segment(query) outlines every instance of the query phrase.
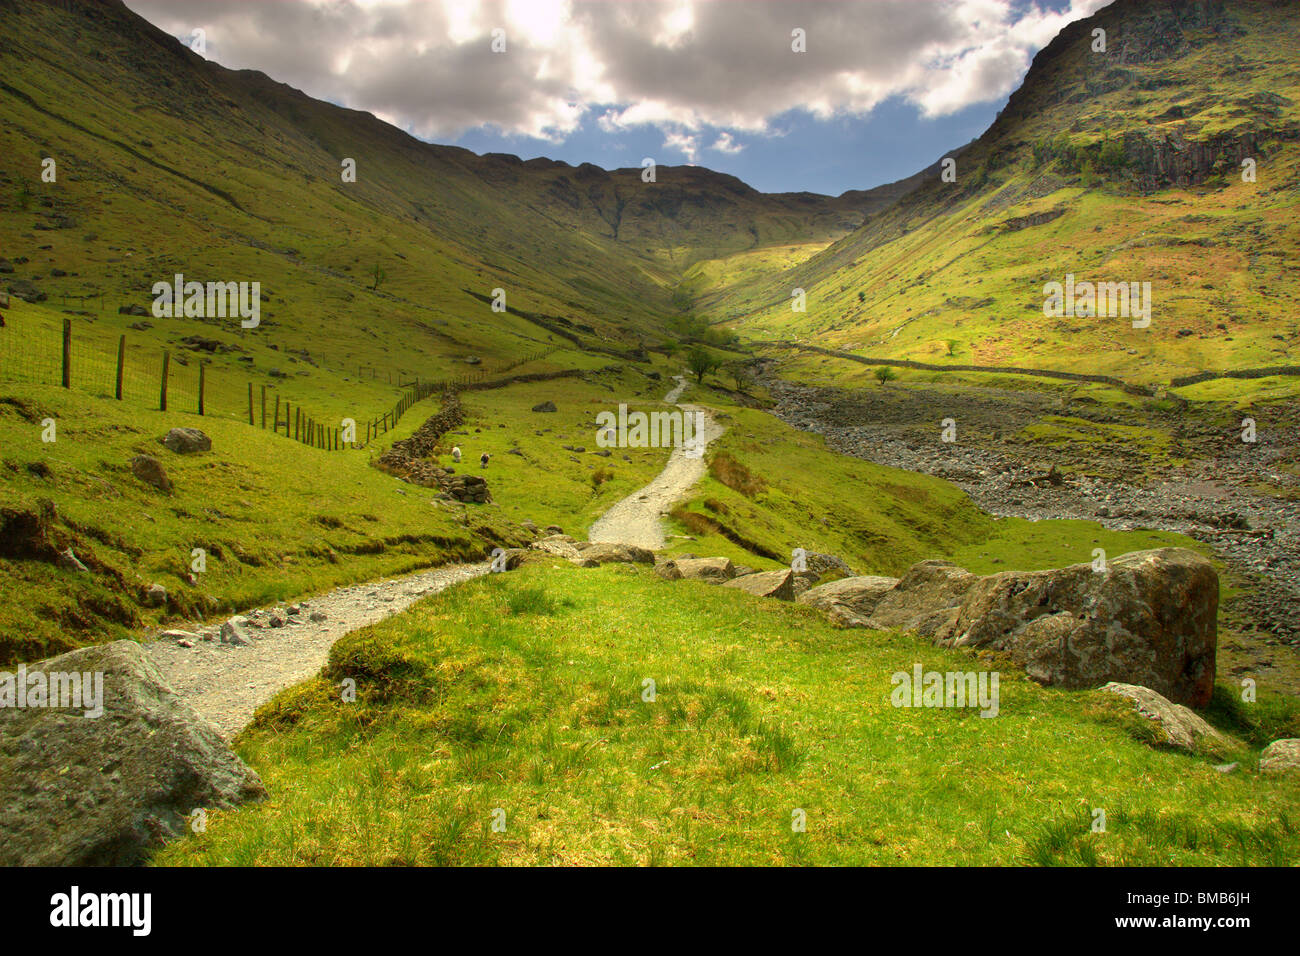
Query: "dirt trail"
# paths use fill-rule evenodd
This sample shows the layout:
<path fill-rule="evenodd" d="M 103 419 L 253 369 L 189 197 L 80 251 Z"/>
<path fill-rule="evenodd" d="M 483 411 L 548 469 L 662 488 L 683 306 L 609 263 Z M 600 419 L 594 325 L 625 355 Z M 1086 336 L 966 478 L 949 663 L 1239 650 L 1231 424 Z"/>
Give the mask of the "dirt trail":
<path fill-rule="evenodd" d="M 418 599 L 488 572 L 489 563 L 454 565 L 397 578 L 341 588 L 297 605 L 299 614 L 287 615 L 284 627 L 246 627 L 251 642 L 245 645 L 222 643 L 212 627 L 201 628 L 187 648 L 174 639 L 161 639 L 143 646 L 175 690 L 230 738 L 250 721 L 255 710 L 282 689 L 316 674 L 326 662 L 331 645 L 349 632 L 406 609 Z"/>
<path fill-rule="evenodd" d="M 297 613 L 271 608 L 237 616 L 247 620 L 248 644 L 224 643 L 216 626 L 195 627 L 190 638 L 161 638 L 143 645 L 172 687 L 230 739 L 248 724 L 257 708 L 283 689 L 316 674 L 326 662 L 331 645 L 348 633 L 402 611 L 419 599 L 489 572 L 489 563 L 448 566 L 397 578 L 340 588 L 296 605 Z M 662 473 L 650 485 L 612 507 L 593 527 L 589 540 L 631 543 L 660 549 L 664 543 L 659 516 L 703 475 L 703 447 L 723 432 L 704 409 L 685 404 L 681 409 L 696 415 L 699 457 L 692 457 L 681 448 L 674 449 Z M 678 375 L 677 385 L 664 399 L 675 404 L 688 384 Z M 282 626 L 270 626 L 271 619 L 283 617 Z"/>
<path fill-rule="evenodd" d="M 724 429 L 716 423 L 707 410 L 695 405 L 679 405 L 685 415 L 693 416 L 696 440 L 692 446 L 674 448 L 664 469 L 650 484 L 615 504 L 591 526 L 588 536 L 589 541 L 630 544 L 654 550 L 662 549 L 666 543 L 660 519 L 671 506 L 686 495 L 694 484 L 703 476 L 705 468 L 703 453 L 709 443 L 721 435 Z M 684 376 L 676 376 L 677 386 L 666 395 L 664 401 L 669 404 L 675 404 L 687 386 Z"/>

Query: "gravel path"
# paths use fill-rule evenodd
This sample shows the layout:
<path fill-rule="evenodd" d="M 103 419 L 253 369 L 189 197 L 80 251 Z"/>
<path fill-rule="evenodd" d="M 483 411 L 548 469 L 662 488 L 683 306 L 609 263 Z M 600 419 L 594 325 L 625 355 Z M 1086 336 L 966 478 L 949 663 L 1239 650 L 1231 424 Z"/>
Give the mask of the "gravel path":
<path fill-rule="evenodd" d="M 316 674 L 325 665 L 331 645 L 349 632 L 404 610 L 418 599 L 488 572 L 489 563 L 466 565 L 454 565 L 397 578 L 341 588 L 293 606 L 299 613 L 289 614 L 275 609 L 247 614 L 249 643 L 242 645 L 221 642 L 217 630 L 208 626 L 190 638 L 163 638 L 143 646 L 175 690 L 230 738 L 247 725 L 256 709 L 281 690 Z M 284 626 L 271 626 L 271 621 L 283 616 Z M 181 639 L 194 646 L 183 646 Z"/>
<path fill-rule="evenodd" d="M 588 534 L 589 541 L 630 544 L 653 550 L 663 549 L 666 542 L 660 519 L 675 503 L 685 496 L 706 471 L 703 452 L 724 430 L 703 407 L 688 404 L 676 406 L 695 417 L 695 432 L 697 441 L 694 455 L 681 447 L 674 448 L 664 469 L 650 484 L 616 503 L 590 527 Z M 677 386 L 666 395 L 664 401 L 669 404 L 675 404 L 687 386 L 684 376 L 676 376 Z"/>
<path fill-rule="evenodd" d="M 445 566 L 399 578 L 340 588 L 299 604 L 253 611 L 232 619 L 240 623 L 248 643 L 228 643 L 221 637 L 221 628 L 210 625 L 184 632 L 169 631 L 143 646 L 175 690 L 231 739 L 250 722 L 255 711 L 281 690 L 318 673 L 327 660 L 331 645 L 348 633 L 402 611 L 421 598 L 488 572 L 489 563 Z M 613 506 L 592 528 L 590 541 L 631 543 L 657 550 L 665 545 L 659 517 L 704 474 L 703 457 L 689 457 L 681 447 L 674 449 L 662 473 L 650 485 Z M 679 408 L 696 415 L 701 448 L 723 432 L 705 409 L 685 404 Z M 676 376 L 677 385 L 664 399 L 674 405 L 688 385 L 682 376 Z"/>

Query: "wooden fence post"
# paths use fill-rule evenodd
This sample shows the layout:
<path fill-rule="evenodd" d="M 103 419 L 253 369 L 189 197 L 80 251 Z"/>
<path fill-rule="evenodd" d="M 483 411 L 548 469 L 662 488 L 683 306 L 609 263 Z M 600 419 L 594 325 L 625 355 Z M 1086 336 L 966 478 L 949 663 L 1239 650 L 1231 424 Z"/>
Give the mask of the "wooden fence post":
<path fill-rule="evenodd" d="M 254 410 L 254 392 L 253 383 L 249 380 L 248 387 L 248 414 L 250 427 L 255 425 Z"/>
<path fill-rule="evenodd" d="M 299 438 L 299 428 L 301 413 L 301 407 L 295 410 L 294 416 L 293 437 L 296 442 Z"/>
<path fill-rule="evenodd" d="M 63 325 L 62 364 L 62 387 L 71 388 L 71 346 L 72 336 L 70 319 L 65 319 Z"/>
<path fill-rule="evenodd" d="M 115 398 L 120 401 L 123 396 L 124 365 L 126 336 L 122 334 L 119 339 L 117 358 L 115 385 Z"/>
<path fill-rule="evenodd" d="M 167 409 L 167 397 L 170 359 L 170 352 L 164 349 L 163 356 L 160 392 L 160 410 L 165 412 Z"/>
<path fill-rule="evenodd" d="M 265 430 L 266 422 L 266 385 L 261 385 L 261 428 Z"/>
<path fill-rule="evenodd" d="M 205 412 L 205 370 L 206 366 L 204 362 L 200 359 L 199 372 L 198 395 L 198 412 L 199 416 L 204 416 Z"/>
<path fill-rule="evenodd" d="M 273 430 L 278 433 L 280 406 L 281 402 L 280 396 L 277 392 L 276 397 Z"/>

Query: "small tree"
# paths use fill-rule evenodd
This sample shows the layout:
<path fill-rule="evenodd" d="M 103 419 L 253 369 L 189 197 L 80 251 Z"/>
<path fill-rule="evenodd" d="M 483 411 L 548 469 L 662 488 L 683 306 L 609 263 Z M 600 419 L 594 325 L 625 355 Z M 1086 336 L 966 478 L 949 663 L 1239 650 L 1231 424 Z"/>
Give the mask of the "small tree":
<path fill-rule="evenodd" d="M 897 376 L 893 369 L 887 366 L 880 366 L 875 369 L 874 376 L 882 387 L 889 381 L 896 379 Z"/>
<path fill-rule="evenodd" d="M 705 376 L 719 367 L 719 363 L 705 350 L 700 348 L 694 348 L 688 353 L 687 361 L 690 371 L 697 376 L 697 382 L 701 384 Z"/>
<path fill-rule="evenodd" d="M 954 339 L 950 339 L 946 341 L 947 353 L 949 357 L 955 356 L 957 352 L 960 343 Z"/>
<path fill-rule="evenodd" d="M 379 287 L 386 279 L 386 271 L 382 269 L 377 260 L 372 272 L 373 282 L 371 290 L 376 292 Z"/>
<path fill-rule="evenodd" d="M 733 383 L 735 390 L 743 392 L 746 386 L 749 382 L 749 374 L 746 365 L 740 362 L 733 362 L 726 366 L 726 371 Z"/>

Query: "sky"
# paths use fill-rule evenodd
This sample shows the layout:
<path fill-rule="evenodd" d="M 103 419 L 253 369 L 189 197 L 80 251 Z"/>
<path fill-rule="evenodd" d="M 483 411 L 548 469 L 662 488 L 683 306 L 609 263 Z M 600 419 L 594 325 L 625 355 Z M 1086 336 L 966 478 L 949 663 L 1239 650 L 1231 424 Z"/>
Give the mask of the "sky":
<path fill-rule="evenodd" d="M 1035 53 L 1072 20 L 1088 16 L 1108 0 L 127 0 L 130 9 L 226 67 L 258 70 L 320 99 L 369 112 L 425 141 L 614 168 L 693 163 L 731 174 L 765 192 L 809 191 L 836 195 L 893 181 L 915 173 L 984 132 L 1022 79 Z"/>

